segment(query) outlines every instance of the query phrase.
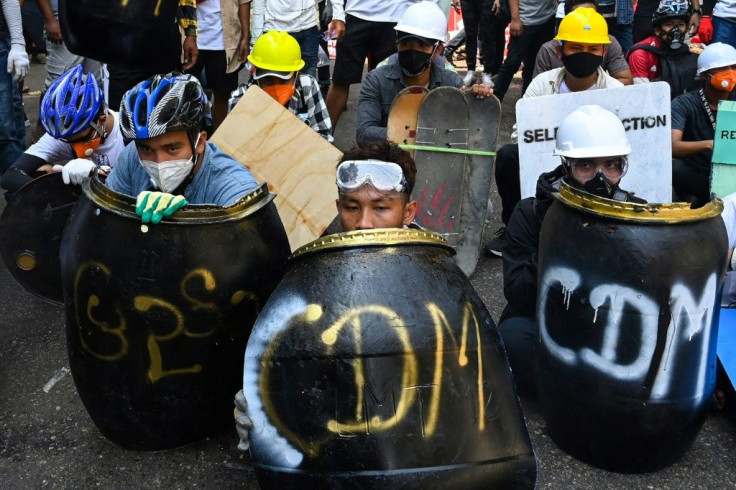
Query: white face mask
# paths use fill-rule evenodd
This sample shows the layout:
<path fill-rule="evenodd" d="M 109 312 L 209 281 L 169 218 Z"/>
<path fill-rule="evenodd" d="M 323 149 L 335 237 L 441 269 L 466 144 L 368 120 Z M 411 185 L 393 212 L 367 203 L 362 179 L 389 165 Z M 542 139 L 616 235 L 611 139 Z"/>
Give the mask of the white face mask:
<path fill-rule="evenodd" d="M 140 159 L 141 164 L 149 176 L 153 185 L 162 192 L 169 193 L 173 192 L 186 178 L 190 173 L 194 165 L 194 154 L 189 159 L 183 160 L 174 160 L 158 163 Z M 196 149 L 200 138 L 198 137 L 194 147 Z"/>

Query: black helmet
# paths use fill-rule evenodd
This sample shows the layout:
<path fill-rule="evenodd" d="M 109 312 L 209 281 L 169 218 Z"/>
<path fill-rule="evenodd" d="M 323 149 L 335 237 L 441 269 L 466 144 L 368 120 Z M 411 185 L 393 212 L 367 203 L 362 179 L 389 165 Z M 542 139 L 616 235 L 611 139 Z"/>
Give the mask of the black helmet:
<path fill-rule="evenodd" d="M 661 0 L 657 9 L 652 18 L 652 23 L 654 27 L 660 27 L 665 20 L 674 19 L 682 19 L 689 23 L 692 12 L 690 4 L 688 0 Z"/>
<path fill-rule="evenodd" d="M 124 94 L 120 107 L 121 129 L 124 136 L 129 139 L 144 139 L 153 138 L 174 130 L 185 130 L 192 135 L 200 130 L 205 116 L 208 110 L 208 105 L 201 84 L 194 76 L 169 73 L 164 75 L 157 75 L 140 83 Z"/>

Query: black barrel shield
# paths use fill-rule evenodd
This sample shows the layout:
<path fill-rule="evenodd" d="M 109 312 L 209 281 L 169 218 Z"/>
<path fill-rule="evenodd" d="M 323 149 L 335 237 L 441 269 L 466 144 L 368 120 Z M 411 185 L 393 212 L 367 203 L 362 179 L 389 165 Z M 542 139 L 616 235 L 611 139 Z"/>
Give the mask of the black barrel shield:
<path fill-rule="evenodd" d="M 59 257 L 62 234 L 68 218 L 81 193 L 80 186 L 63 184 L 61 173 L 55 172 L 38 177 L 22 187 L 8 203 L 0 219 L 0 253 L 11 275 L 29 292 L 53 304 L 63 305 L 63 298 Z"/>
<path fill-rule="evenodd" d="M 253 423 L 251 453 L 259 483 L 263 489 L 308 488 L 534 488 L 536 464 L 497 327 L 472 286 L 453 260 L 452 251 L 440 236 L 431 232 L 398 229 L 350 232 L 321 238 L 297 251 L 286 275 L 260 314 L 245 352 L 244 390 Z"/>
<path fill-rule="evenodd" d="M 59 0 L 59 20 L 65 43 L 69 50 L 75 54 L 108 63 L 120 63 L 136 66 L 167 66 L 171 64 L 172 54 L 181 53 L 181 40 L 176 19 L 178 0 Z"/>
<path fill-rule="evenodd" d="M 188 206 L 158 225 L 144 225 L 134 213 L 135 199 L 111 191 L 95 178 L 84 185 L 84 194 L 71 214 L 62 242 L 61 261 L 67 322 L 67 341 L 70 366 L 79 395 L 95 424 L 107 438 L 127 448 L 155 450 L 180 446 L 232 426 L 233 397 L 241 385 L 243 356 L 247 339 L 258 312 L 282 276 L 289 252 L 287 236 L 265 185 L 227 209 L 211 206 Z"/>
<path fill-rule="evenodd" d="M 540 331 L 538 385 L 542 410 L 552 438 L 564 449 L 587 463 L 622 472 L 651 471 L 669 465 L 687 451 L 702 425 L 714 389 L 719 291 L 726 260 L 726 231 L 720 216 L 720 201 L 693 211 L 683 204 L 639 205 L 602 199 L 565 186 L 544 219 L 539 247 L 538 318 Z"/>

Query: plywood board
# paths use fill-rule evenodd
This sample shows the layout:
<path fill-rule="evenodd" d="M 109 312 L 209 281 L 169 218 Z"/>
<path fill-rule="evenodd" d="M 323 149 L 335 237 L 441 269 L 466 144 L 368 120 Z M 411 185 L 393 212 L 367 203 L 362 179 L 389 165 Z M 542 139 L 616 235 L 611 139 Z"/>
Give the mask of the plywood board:
<path fill-rule="evenodd" d="M 335 216 L 337 192 L 335 181 L 335 170 L 342 153 L 308 126 L 256 86 L 251 86 L 211 138 L 213 142 L 248 168 L 259 182 L 267 182 L 270 191 L 276 195 L 275 202 L 293 250 L 319 237 Z"/>

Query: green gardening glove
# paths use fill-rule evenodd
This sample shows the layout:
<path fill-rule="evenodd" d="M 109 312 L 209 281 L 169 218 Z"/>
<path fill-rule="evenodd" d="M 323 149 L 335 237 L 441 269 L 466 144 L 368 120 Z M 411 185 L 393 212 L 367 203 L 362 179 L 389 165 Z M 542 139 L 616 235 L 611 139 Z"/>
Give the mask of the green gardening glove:
<path fill-rule="evenodd" d="M 188 201 L 181 195 L 174 195 L 167 193 L 147 191 L 143 191 L 137 196 L 136 210 L 136 214 L 141 216 L 142 222 L 156 224 L 160 223 L 163 218 L 170 216 L 179 209 L 187 205 Z"/>

